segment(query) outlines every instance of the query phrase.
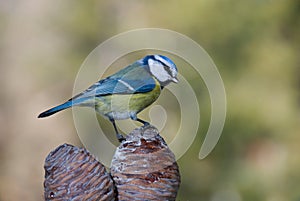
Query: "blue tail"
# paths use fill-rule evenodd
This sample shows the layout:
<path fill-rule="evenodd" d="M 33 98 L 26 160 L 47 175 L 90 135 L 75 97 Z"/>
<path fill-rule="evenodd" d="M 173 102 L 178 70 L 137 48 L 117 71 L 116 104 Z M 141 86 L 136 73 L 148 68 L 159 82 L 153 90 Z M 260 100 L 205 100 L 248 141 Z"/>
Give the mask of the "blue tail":
<path fill-rule="evenodd" d="M 38 118 L 43 118 L 54 114 L 60 111 L 68 108 L 72 106 L 72 104 L 73 106 L 72 101 L 68 101 L 64 103 L 48 110 L 39 114 Z"/>
<path fill-rule="evenodd" d="M 38 118 L 43 118 L 54 114 L 62 110 L 69 108 L 73 106 L 84 105 L 85 101 L 86 101 L 90 99 L 89 97 L 85 97 L 85 98 L 71 99 L 64 103 L 48 110 L 39 114 Z M 85 106 L 89 106 L 89 104 L 85 104 Z"/>

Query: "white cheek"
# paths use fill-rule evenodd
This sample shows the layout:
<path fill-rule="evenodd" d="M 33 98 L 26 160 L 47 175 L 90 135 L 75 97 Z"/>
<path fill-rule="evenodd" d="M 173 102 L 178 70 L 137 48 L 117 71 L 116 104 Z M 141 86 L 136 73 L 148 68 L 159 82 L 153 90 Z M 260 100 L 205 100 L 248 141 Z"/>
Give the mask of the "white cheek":
<path fill-rule="evenodd" d="M 149 59 L 148 63 L 150 71 L 160 82 L 164 82 L 168 80 L 169 80 L 169 74 L 165 71 L 164 67 L 160 63 L 155 61 L 151 59 Z"/>

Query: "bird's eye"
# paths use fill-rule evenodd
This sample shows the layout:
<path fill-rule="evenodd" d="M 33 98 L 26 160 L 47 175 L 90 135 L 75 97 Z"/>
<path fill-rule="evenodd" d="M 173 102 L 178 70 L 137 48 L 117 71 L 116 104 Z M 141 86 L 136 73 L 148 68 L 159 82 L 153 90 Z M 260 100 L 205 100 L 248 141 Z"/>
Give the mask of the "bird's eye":
<path fill-rule="evenodd" d="M 170 67 L 163 64 L 164 69 L 169 75 L 173 75 L 173 74 Z"/>

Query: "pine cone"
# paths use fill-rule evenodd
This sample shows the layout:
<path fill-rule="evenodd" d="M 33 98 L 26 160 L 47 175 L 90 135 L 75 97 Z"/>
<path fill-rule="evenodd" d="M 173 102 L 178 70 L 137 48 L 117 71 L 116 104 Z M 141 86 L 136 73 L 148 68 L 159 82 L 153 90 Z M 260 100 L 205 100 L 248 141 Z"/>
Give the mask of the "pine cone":
<path fill-rule="evenodd" d="M 128 135 L 125 141 L 120 144 L 116 151 L 111 164 L 111 174 L 116 185 L 119 201 L 126 200 L 175 200 L 180 183 L 180 176 L 178 166 L 176 162 L 175 157 L 163 139 L 159 134 L 156 128 L 152 126 L 147 126 L 136 129 Z"/>
<path fill-rule="evenodd" d="M 106 171 L 105 167 L 99 162 L 84 148 L 78 148 L 67 144 L 63 144 L 50 153 L 46 158 L 44 167 L 45 171 L 44 192 L 45 201 L 61 201 L 70 200 L 75 201 L 79 200 L 94 201 L 108 201 L 115 200 L 114 186 L 111 177 Z"/>

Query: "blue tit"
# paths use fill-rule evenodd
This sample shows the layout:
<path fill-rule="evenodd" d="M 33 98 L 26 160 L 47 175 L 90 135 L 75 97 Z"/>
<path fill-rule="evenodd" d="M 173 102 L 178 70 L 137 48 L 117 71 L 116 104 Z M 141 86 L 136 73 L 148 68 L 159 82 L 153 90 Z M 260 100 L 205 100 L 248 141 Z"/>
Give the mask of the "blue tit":
<path fill-rule="evenodd" d="M 148 55 L 143 58 L 122 69 L 114 74 L 97 82 L 81 93 L 75 96 L 64 103 L 48 110 L 40 114 L 37 118 L 41 118 L 49 116 L 55 113 L 73 106 L 82 106 L 94 108 L 96 112 L 110 120 L 113 125 L 115 131 L 118 139 L 120 142 L 126 139 L 118 132 L 118 130 L 114 120 L 131 119 L 142 123 L 145 125 L 149 124 L 149 123 L 137 117 L 137 114 L 154 102 L 159 96 L 163 88 L 171 82 L 178 83 L 177 74 L 178 72 L 176 66 L 172 60 L 165 56 L 161 55 Z"/>

